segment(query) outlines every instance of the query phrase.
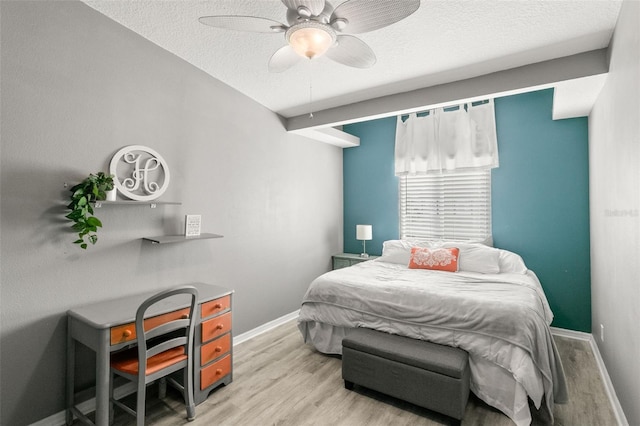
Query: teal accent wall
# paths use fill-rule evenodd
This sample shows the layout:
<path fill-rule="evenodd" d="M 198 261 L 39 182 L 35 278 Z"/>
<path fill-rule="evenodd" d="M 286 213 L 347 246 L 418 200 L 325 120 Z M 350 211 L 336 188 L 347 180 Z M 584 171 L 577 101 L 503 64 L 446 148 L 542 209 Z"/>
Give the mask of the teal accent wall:
<path fill-rule="evenodd" d="M 553 89 L 495 99 L 495 108 L 500 160 L 500 167 L 492 171 L 492 225 L 495 246 L 519 253 L 529 268 L 535 271 L 543 286 L 553 312 L 555 326 L 586 332 L 591 332 L 590 258 L 588 153 L 588 121 L 586 117 L 552 121 Z"/>
<path fill-rule="evenodd" d="M 356 239 L 356 224 L 372 224 L 373 240 L 366 243 L 367 253 L 380 255 L 384 240 L 399 239 L 398 186 L 394 172 L 395 116 L 373 121 L 352 124 L 344 127 L 344 131 L 361 137 L 361 146 L 343 150 L 344 238 L 344 251 L 350 253 L 362 253 L 362 242 Z"/>
<path fill-rule="evenodd" d="M 554 314 L 553 326 L 585 332 L 591 332 L 591 317 L 588 156 L 588 121 L 586 117 L 553 121 L 552 116 L 553 89 L 494 99 L 500 159 L 500 167 L 492 171 L 492 222 L 494 245 L 520 254 L 529 268 L 535 271 L 542 284 Z M 370 253 L 380 254 L 383 240 L 398 238 L 397 180 L 393 172 L 393 154 L 396 121 L 394 117 L 344 126 L 345 131 L 360 137 L 361 146 L 345 149 L 343 158 L 344 172 L 344 251 L 358 253 L 362 246 L 355 239 L 355 223 L 373 223 L 374 239 L 368 246 Z"/>

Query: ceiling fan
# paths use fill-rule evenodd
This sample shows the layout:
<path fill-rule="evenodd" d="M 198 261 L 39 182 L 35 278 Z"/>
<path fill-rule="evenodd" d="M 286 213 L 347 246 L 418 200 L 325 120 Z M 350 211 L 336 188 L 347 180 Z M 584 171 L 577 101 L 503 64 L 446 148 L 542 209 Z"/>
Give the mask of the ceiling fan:
<path fill-rule="evenodd" d="M 283 33 L 288 44 L 279 49 L 271 56 L 268 66 L 270 72 L 282 72 L 292 67 L 304 58 L 312 59 L 323 55 L 339 63 L 356 68 L 367 68 L 376 63 L 376 57 L 372 49 L 362 40 L 349 34 L 359 34 L 385 27 L 406 18 L 419 8 L 421 0 L 348 0 L 335 8 L 326 0 L 280 0 L 287 8 L 286 18 L 288 25 L 266 18 L 251 16 L 221 15 L 200 17 L 199 21 L 203 24 L 218 28 L 242 31 L 266 33 Z"/>

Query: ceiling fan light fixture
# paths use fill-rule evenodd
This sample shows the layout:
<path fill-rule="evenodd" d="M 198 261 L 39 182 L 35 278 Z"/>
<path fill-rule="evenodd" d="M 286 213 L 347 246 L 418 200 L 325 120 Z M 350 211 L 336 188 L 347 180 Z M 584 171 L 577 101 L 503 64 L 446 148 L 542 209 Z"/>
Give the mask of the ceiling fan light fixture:
<path fill-rule="evenodd" d="M 336 42 L 336 32 L 328 25 L 314 21 L 304 21 L 289 28 L 286 33 L 286 38 L 289 44 L 298 55 L 311 59 L 321 56 Z"/>

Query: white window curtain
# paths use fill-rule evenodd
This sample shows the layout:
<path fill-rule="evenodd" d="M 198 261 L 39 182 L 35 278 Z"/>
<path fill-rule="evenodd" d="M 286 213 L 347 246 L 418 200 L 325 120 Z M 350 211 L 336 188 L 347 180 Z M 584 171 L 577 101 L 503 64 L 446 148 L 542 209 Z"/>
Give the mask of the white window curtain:
<path fill-rule="evenodd" d="M 399 115 L 397 121 L 395 148 L 395 176 L 414 175 L 460 171 L 484 170 L 494 168 L 499 166 L 493 99 L 476 105 L 470 103 L 459 105 L 457 109 L 441 108 L 428 111 L 427 115 L 422 116 L 412 113 L 405 122 Z"/>

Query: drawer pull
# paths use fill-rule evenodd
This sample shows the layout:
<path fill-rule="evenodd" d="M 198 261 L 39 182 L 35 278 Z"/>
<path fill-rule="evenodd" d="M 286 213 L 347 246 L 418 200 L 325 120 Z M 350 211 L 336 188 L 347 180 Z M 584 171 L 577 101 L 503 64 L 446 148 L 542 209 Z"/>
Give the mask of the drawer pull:
<path fill-rule="evenodd" d="M 214 306 L 215 309 L 220 309 L 222 308 L 222 304 L 220 303 L 216 303 Z"/>
<path fill-rule="evenodd" d="M 181 319 L 189 319 L 189 315 L 187 314 L 183 314 L 181 317 Z"/>
<path fill-rule="evenodd" d="M 219 353 L 220 352 L 222 351 L 222 347 L 221 346 L 217 346 L 214 351 Z"/>
<path fill-rule="evenodd" d="M 218 375 L 222 375 L 223 371 L 222 369 L 216 369 L 216 370 L 215 374 Z"/>
<path fill-rule="evenodd" d="M 123 331 L 122 335 L 126 338 L 131 336 L 132 335 L 132 331 L 127 329 Z"/>
<path fill-rule="evenodd" d="M 224 325 L 220 323 L 221 324 L 217 324 L 216 327 L 216 329 L 220 330 L 223 329 Z"/>

